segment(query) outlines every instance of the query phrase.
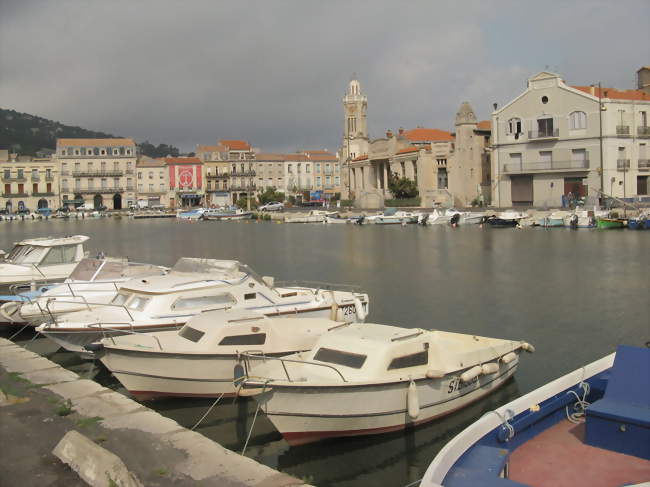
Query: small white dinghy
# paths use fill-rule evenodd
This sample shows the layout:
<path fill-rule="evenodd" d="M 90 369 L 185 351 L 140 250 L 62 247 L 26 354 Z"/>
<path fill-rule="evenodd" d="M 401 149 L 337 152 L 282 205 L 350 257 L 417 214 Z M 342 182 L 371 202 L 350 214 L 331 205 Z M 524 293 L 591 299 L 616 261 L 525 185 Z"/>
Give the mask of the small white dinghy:
<path fill-rule="evenodd" d="M 533 347 L 525 342 L 489 338 L 455 333 L 372 324 L 353 324 L 337 328 L 320 337 L 311 351 L 279 358 L 244 355 L 247 374 L 240 394 L 253 396 L 276 428 L 292 446 L 332 437 L 376 434 L 398 430 L 429 421 L 463 407 L 496 389 L 515 373 L 521 350 L 533 351 Z"/>

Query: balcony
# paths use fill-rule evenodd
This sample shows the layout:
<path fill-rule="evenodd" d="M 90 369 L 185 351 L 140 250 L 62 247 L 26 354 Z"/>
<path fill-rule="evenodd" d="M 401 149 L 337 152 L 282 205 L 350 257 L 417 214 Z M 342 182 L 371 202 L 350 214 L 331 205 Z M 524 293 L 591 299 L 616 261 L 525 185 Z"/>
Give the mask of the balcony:
<path fill-rule="evenodd" d="M 629 170 L 630 166 L 630 159 L 617 159 L 617 170 L 621 171 L 625 171 Z"/>
<path fill-rule="evenodd" d="M 40 176 L 38 175 L 32 175 L 31 177 L 31 181 L 33 182 L 37 182 L 40 181 Z"/>
<path fill-rule="evenodd" d="M 46 174 L 44 179 L 46 180 L 44 181 L 48 181 L 50 182 L 54 180 L 54 176 L 51 174 Z"/>
<path fill-rule="evenodd" d="M 47 191 L 45 192 L 34 192 L 33 191 L 32 196 L 37 197 L 50 197 L 55 196 L 55 193 L 51 191 Z"/>
<path fill-rule="evenodd" d="M 617 125 L 616 128 L 616 134 L 619 136 L 630 136 L 630 129 L 629 125 Z"/>
<path fill-rule="evenodd" d="M 124 172 L 128 175 L 132 175 L 134 174 L 134 170 L 132 169 L 128 169 Z"/>
<path fill-rule="evenodd" d="M 247 171 L 234 171 L 230 173 L 231 176 L 248 177 L 255 177 L 257 173 L 253 170 L 249 170 Z"/>
<path fill-rule="evenodd" d="M 637 127 L 637 135 L 640 137 L 650 137 L 650 126 L 641 126 Z"/>
<path fill-rule="evenodd" d="M 103 187 L 101 188 L 93 188 L 75 189 L 74 193 L 83 194 L 96 194 L 117 193 L 122 193 L 124 188 L 112 187 Z"/>
<path fill-rule="evenodd" d="M 545 161 L 521 163 L 509 163 L 503 165 L 503 173 L 525 173 L 532 172 L 555 171 L 564 171 L 587 170 L 589 169 L 589 160 L 579 160 L 559 161 L 553 160 L 551 161 Z"/>
<path fill-rule="evenodd" d="M 528 140 L 543 139 L 550 139 L 559 138 L 559 128 L 554 129 L 538 130 L 532 130 L 528 131 Z"/>
<path fill-rule="evenodd" d="M 75 177 L 114 177 L 123 175 L 123 171 L 119 170 L 108 171 L 96 170 L 98 171 L 90 170 L 85 171 L 73 171 L 72 176 Z"/>
<path fill-rule="evenodd" d="M 25 192 L 20 192 L 18 193 L 4 193 L 1 195 L 5 198 L 22 198 L 30 196 Z"/>
<path fill-rule="evenodd" d="M 224 173 L 220 174 L 207 174 L 206 177 L 208 179 L 224 179 L 229 177 L 230 175 L 230 173 Z"/>
<path fill-rule="evenodd" d="M 24 182 L 27 180 L 25 176 L 16 176 L 6 175 L 7 174 L 3 175 L 2 180 L 6 182 Z"/>
<path fill-rule="evenodd" d="M 638 170 L 641 171 L 650 171 L 650 159 L 639 159 L 638 162 Z"/>

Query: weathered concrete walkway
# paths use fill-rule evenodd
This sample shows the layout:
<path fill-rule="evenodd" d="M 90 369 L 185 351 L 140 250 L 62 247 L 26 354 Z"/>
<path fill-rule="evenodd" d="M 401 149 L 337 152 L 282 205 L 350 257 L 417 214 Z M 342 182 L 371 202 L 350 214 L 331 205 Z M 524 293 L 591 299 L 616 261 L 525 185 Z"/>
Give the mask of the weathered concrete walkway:
<path fill-rule="evenodd" d="M 305 486 L 303 481 L 279 472 L 233 452 L 126 397 L 88 380 L 80 379 L 78 375 L 5 339 L 0 339 L 0 444 L 2 448 L 2 471 L 0 475 L 0 486 L 19 485 L 62 486 L 86 485 L 83 478 L 93 485 L 120 486 L 175 486 L 190 485 L 230 487 L 243 486 L 272 487 Z M 63 458 L 72 468 L 57 458 Z M 52 453 L 57 446 L 57 455 Z"/>

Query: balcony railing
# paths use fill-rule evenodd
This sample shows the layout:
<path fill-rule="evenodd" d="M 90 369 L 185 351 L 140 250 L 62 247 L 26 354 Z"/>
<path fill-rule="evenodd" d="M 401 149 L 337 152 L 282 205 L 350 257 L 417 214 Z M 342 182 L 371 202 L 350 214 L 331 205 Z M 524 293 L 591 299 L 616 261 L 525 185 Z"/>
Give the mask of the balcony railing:
<path fill-rule="evenodd" d="M 27 177 L 23 176 L 11 176 L 3 175 L 2 180 L 8 182 L 25 182 Z"/>
<path fill-rule="evenodd" d="M 624 171 L 629 169 L 630 167 L 630 159 L 617 159 L 617 170 L 622 170 Z"/>
<path fill-rule="evenodd" d="M 52 174 L 46 174 L 45 177 L 45 181 L 53 181 L 54 177 Z"/>
<path fill-rule="evenodd" d="M 109 177 L 122 176 L 124 171 L 118 170 L 107 171 L 97 170 L 98 171 L 91 170 L 87 170 L 85 171 L 73 171 L 72 176 L 75 177 Z"/>
<path fill-rule="evenodd" d="M 36 197 L 49 196 L 54 196 L 55 194 L 55 193 L 51 191 L 48 191 L 44 192 L 34 192 L 33 191 L 32 196 Z"/>
<path fill-rule="evenodd" d="M 627 125 L 617 125 L 616 128 L 616 134 L 620 136 L 629 136 L 630 134 L 630 127 Z"/>
<path fill-rule="evenodd" d="M 637 127 L 637 135 L 640 137 L 650 137 L 650 126 L 641 126 Z"/>
<path fill-rule="evenodd" d="M 559 138 L 559 128 L 554 129 L 538 130 L 532 130 L 528 131 L 528 138 L 531 139 L 555 138 Z"/>
<path fill-rule="evenodd" d="M 32 175 L 31 177 L 31 181 L 36 182 L 40 181 L 40 179 L 39 175 Z"/>
<path fill-rule="evenodd" d="M 230 177 L 230 173 L 223 173 L 221 174 L 207 174 L 206 177 L 208 179 L 216 179 L 220 178 L 222 179 Z"/>
<path fill-rule="evenodd" d="M 134 170 L 132 169 L 126 169 L 125 173 L 128 174 L 132 175 L 134 174 Z"/>
<path fill-rule="evenodd" d="M 650 159 L 639 159 L 638 162 L 638 167 L 639 171 L 649 171 L 650 169 Z"/>
<path fill-rule="evenodd" d="M 535 172 L 544 171 L 567 170 L 578 170 L 589 169 L 589 160 L 579 160 L 559 161 L 554 160 L 550 161 L 529 162 L 523 163 L 508 163 L 503 165 L 503 173 L 522 172 Z"/>
<path fill-rule="evenodd" d="M 27 192 L 19 192 L 17 193 L 2 193 L 3 197 L 8 198 L 28 197 L 29 196 Z"/>
<path fill-rule="evenodd" d="M 87 194 L 118 193 L 122 193 L 124 188 L 112 187 L 102 187 L 100 188 L 93 188 L 75 189 L 75 193 L 83 194 Z"/>
<path fill-rule="evenodd" d="M 235 171 L 230 173 L 231 176 L 248 177 L 255 177 L 257 173 L 253 170 L 247 170 L 245 171 Z"/>

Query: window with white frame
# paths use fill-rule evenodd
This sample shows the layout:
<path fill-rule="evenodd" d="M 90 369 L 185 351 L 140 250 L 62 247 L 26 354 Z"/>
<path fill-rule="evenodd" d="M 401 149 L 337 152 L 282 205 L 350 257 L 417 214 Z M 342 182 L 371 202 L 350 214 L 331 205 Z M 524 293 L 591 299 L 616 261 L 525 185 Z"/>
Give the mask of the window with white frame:
<path fill-rule="evenodd" d="M 508 122 L 507 128 L 507 132 L 509 135 L 513 135 L 518 136 L 519 134 L 523 134 L 523 128 L 521 119 L 514 117 L 516 118 L 511 118 Z"/>
<path fill-rule="evenodd" d="M 587 119 L 586 113 L 582 111 L 575 111 L 570 114 L 569 119 L 569 126 L 571 130 L 586 129 Z"/>

